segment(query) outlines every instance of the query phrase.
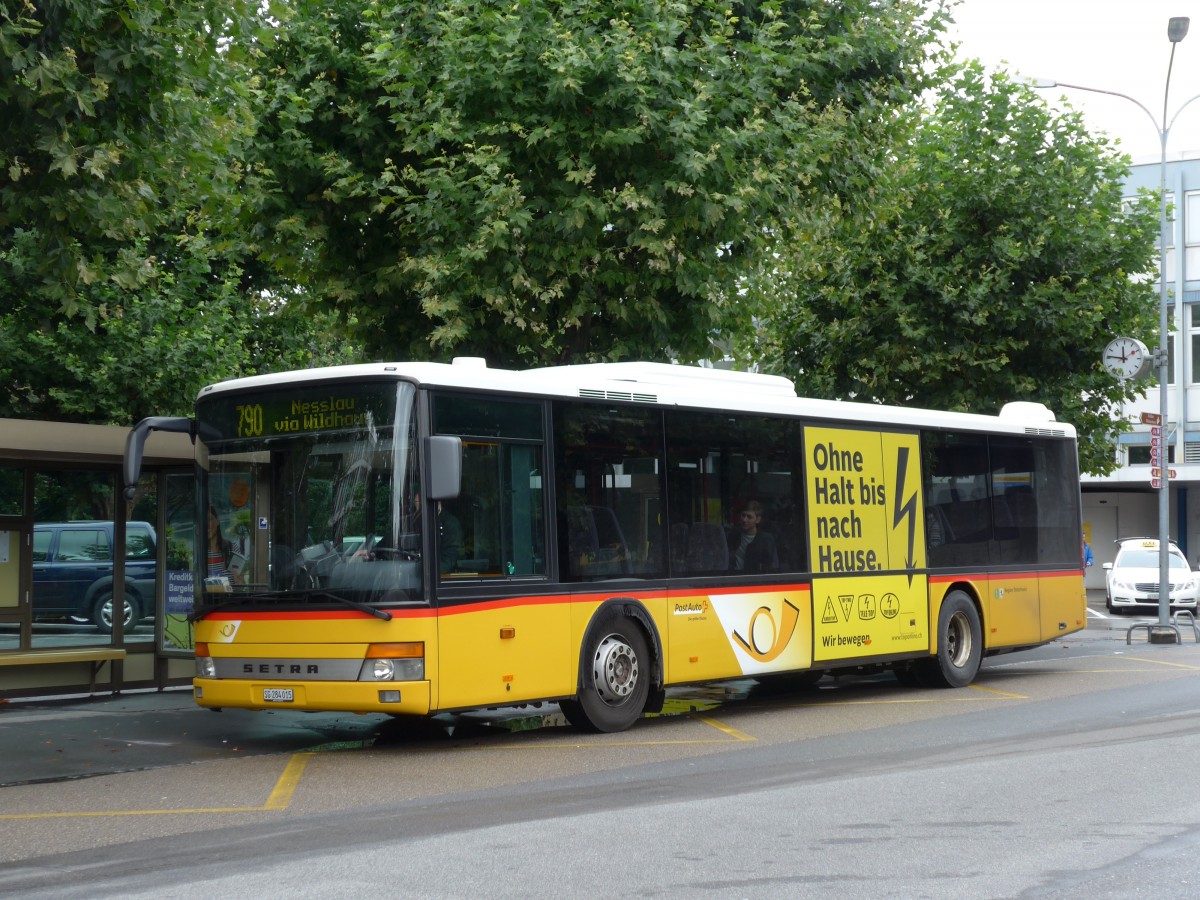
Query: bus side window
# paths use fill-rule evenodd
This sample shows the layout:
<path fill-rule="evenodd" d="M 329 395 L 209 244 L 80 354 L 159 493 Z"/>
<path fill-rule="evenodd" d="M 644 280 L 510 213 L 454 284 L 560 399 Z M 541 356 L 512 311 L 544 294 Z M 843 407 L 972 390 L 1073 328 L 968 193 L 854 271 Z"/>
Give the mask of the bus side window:
<path fill-rule="evenodd" d="M 670 560 L 673 573 L 767 574 L 802 568 L 804 559 L 801 439 L 799 423 L 756 414 L 671 411 L 667 413 Z"/>
<path fill-rule="evenodd" d="M 651 409 L 614 408 L 606 405 L 559 402 L 554 405 L 556 500 L 560 579 L 567 582 L 662 575 L 665 563 L 662 518 L 660 514 L 661 482 L 661 412 Z"/>
<path fill-rule="evenodd" d="M 546 574 L 546 533 L 542 477 L 544 448 L 541 403 L 456 394 L 438 394 L 433 397 L 434 432 L 459 436 L 462 441 L 462 472 L 460 496 L 442 502 L 461 530 L 461 543 L 454 548 L 455 559 L 441 559 L 438 570 L 444 580 L 541 576 Z"/>
<path fill-rule="evenodd" d="M 988 448 L 986 436 L 960 433 L 926 432 L 922 436 L 925 457 L 924 496 L 926 507 L 926 536 L 928 547 L 928 565 L 989 565 L 992 550 L 993 522 Z"/>

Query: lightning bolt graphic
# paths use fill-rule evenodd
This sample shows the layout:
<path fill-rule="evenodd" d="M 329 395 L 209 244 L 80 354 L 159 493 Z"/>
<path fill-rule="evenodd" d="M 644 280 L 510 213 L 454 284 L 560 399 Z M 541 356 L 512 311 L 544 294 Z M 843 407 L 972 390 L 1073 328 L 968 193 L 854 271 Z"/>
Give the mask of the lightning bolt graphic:
<path fill-rule="evenodd" d="M 898 449 L 893 529 L 899 526 L 904 519 L 908 517 L 908 548 L 906 560 L 906 567 L 911 585 L 915 563 L 915 551 L 917 493 L 915 488 L 910 496 L 902 504 L 901 500 L 904 496 L 909 453 L 909 447 L 903 446 Z"/>

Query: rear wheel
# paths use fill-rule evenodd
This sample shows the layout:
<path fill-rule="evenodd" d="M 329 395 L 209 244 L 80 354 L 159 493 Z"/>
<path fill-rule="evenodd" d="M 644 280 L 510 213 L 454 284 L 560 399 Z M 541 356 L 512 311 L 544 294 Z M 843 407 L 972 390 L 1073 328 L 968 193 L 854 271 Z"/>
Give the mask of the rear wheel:
<path fill-rule="evenodd" d="M 100 633 L 112 634 L 115 615 L 115 606 L 112 588 L 106 588 L 98 594 L 94 604 L 92 620 Z M 139 612 L 136 599 L 126 592 L 124 601 L 123 616 L 123 627 L 125 632 L 129 633 L 135 628 L 139 617 Z"/>
<path fill-rule="evenodd" d="M 640 718 L 645 708 L 651 679 L 651 661 L 646 640 L 639 626 L 626 617 L 610 615 L 597 627 L 590 630 L 591 635 L 584 649 L 583 684 L 577 700 L 559 703 L 564 715 L 573 725 L 598 732 L 624 731 Z"/>
<path fill-rule="evenodd" d="M 982 634 L 978 611 L 967 593 L 955 590 L 949 593 L 942 603 L 938 626 L 938 648 L 937 655 L 921 662 L 923 681 L 931 686 L 962 687 L 971 683 L 977 675 L 982 660 Z"/>

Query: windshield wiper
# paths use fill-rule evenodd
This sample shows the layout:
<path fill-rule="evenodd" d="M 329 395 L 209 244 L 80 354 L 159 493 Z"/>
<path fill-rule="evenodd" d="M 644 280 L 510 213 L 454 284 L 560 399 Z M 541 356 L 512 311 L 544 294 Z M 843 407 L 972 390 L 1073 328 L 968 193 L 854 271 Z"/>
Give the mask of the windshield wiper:
<path fill-rule="evenodd" d="M 391 613 L 377 608 L 368 604 L 351 600 L 329 591 L 321 589 L 316 589 L 309 592 L 305 592 L 301 595 L 312 599 L 320 598 L 343 604 L 349 607 L 369 614 L 385 621 L 389 621 L 393 618 Z"/>
<path fill-rule="evenodd" d="M 314 589 L 307 591 L 277 591 L 230 594 L 227 598 L 197 607 L 188 618 L 193 622 L 198 621 L 216 610 L 242 603 L 251 603 L 261 601 L 277 601 L 295 597 L 302 597 L 306 599 L 320 599 L 336 602 L 371 615 L 384 621 L 390 621 L 393 617 L 391 613 L 367 604 L 351 600 L 340 595 L 323 589 Z"/>

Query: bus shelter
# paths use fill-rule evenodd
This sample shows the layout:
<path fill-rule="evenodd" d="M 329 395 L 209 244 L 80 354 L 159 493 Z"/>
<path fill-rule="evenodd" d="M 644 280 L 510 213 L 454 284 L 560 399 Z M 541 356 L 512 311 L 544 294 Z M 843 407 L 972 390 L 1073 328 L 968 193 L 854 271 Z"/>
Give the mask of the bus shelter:
<path fill-rule="evenodd" d="M 192 645 L 188 618 L 172 608 L 191 601 L 190 569 L 195 546 L 193 531 L 193 448 L 187 435 L 162 433 L 151 438 L 135 496 L 128 501 L 122 492 L 121 465 L 128 428 L 0 418 L 0 699 L 156 688 L 187 683 L 192 674 Z"/>

